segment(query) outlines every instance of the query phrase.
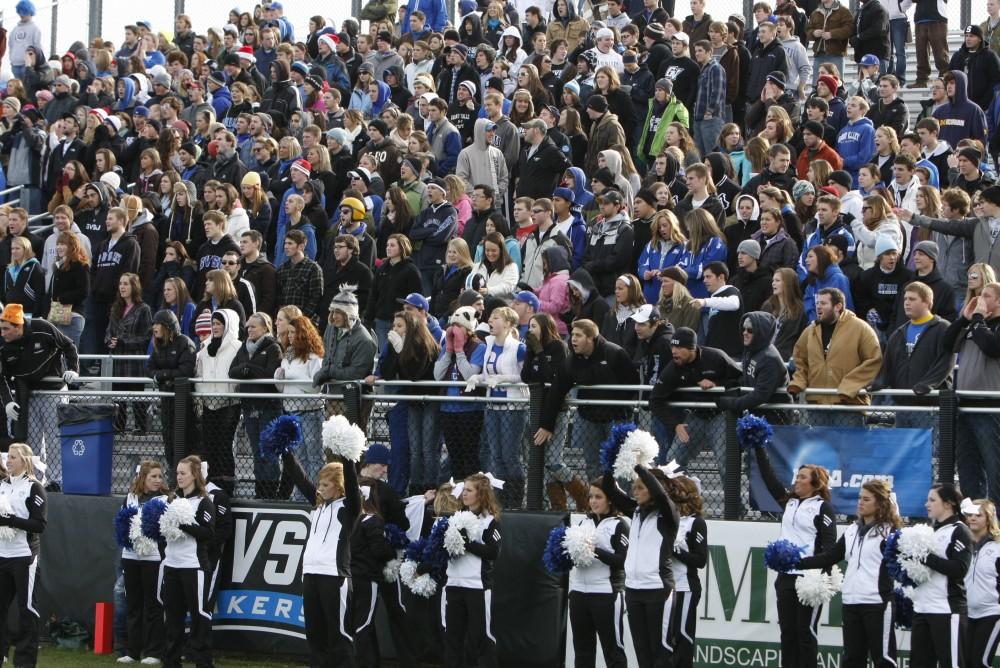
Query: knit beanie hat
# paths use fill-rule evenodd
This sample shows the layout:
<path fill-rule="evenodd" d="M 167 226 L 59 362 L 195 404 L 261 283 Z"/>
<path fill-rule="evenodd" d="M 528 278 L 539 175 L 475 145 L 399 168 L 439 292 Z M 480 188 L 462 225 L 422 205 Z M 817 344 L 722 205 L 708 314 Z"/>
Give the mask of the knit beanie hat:
<path fill-rule="evenodd" d="M 330 311 L 338 310 L 346 314 L 351 323 L 356 322 L 359 316 L 359 304 L 355 292 L 358 286 L 345 284 L 340 286 L 340 290 L 332 300 L 329 307 Z"/>
<path fill-rule="evenodd" d="M 893 237 L 887 234 L 879 234 L 876 239 L 875 250 L 876 257 L 880 256 L 884 253 L 892 251 L 898 252 L 898 245 Z"/>
<path fill-rule="evenodd" d="M 206 309 L 200 313 L 195 322 L 195 333 L 198 338 L 202 339 L 211 335 L 212 323 L 212 314 Z"/>
<path fill-rule="evenodd" d="M 797 180 L 792 189 L 792 195 L 793 201 L 797 201 L 808 194 L 815 194 L 815 188 L 812 183 L 806 180 Z"/>

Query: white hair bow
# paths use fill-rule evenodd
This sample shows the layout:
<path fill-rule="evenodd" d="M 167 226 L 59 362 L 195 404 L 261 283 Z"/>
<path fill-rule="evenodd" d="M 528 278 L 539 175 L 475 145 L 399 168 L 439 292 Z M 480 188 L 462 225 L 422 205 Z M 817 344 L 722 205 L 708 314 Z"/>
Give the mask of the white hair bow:
<path fill-rule="evenodd" d="M 495 477 L 490 473 L 479 472 L 479 475 L 484 475 L 488 480 L 492 488 L 500 490 L 504 489 L 505 481 Z M 451 481 L 454 485 L 454 488 L 452 492 L 453 497 L 458 498 L 460 497 L 464 488 L 464 481 L 454 484 L 452 479 Z"/>
<path fill-rule="evenodd" d="M 973 502 L 970 498 L 967 497 L 962 500 L 960 507 L 960 512 L 964 515 L 970 515 L 977 516 L 981 514 L 981 510 L 979 505 Z"/>
<path fill-rule="evenodd" d="M 371 490 L 371 486 L 365 485 L 360 487 L 361 492 L 363 496 L 366 501 L 370 499 Z"/>
<path fill-rule="evenodd" d="M 673 459 L 665 465 L 657 467 L 666 475 L 667 479 L 672 479 L 680 477 L 684 475 L 683 468 L 677 463 L 675 459 Z"/>
<path fill-rule="evenodd" d="M 202 477 L 206 480 L 208 479 L 209 471 L 209 463 L 206 461 L 201 461 L 201 471 Z"/>

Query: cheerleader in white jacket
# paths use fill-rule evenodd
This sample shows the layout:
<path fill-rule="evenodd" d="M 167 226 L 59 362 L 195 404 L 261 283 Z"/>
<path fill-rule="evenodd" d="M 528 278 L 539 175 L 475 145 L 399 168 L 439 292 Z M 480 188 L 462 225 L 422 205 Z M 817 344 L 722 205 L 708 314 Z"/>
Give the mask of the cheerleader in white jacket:
<path fill-rule="evenodd" d="M 1000 640 L 1000 527 L 994 503 L 985 499 L 972 500 L 964 499 L 961 506 L 962 515 L 970 529 L 973 540 L 972 563 L 965 577 L 968 609 L 968 625 L 966 631 L 965 653 L 966 663 L 970 668 L 991 668 Z"/>

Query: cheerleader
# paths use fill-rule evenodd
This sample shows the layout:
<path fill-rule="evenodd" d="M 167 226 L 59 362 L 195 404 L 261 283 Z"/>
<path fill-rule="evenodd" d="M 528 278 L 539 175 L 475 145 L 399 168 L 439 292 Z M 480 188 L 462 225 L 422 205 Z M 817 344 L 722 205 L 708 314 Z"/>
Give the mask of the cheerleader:
<path fill-rule="evenodd" d="M 303 584 L 303 606 L 307 642 L 309 646 L 312 666 L 342 666 L 350 668 L 356 665 L 353 639 L 349 632 L 351 583 L 350 560 L 351 536 L 361 512 L 361 496 L 354 464 L 341 457 L 321 467 L 315 486 L 308 478 L 294 455 L 289 452 L 283 455 L 284 470 L 288 471 L 299 492 L 306 498 L 314 498 L 316 504 L 310 515 L 310 529 L 302 560 Z"/>
<path fill-rule="evenodd" d="M 893 583 L 883 558 L 886 538 L 902 524 L 888 483 L 881 480 L 871 480 L 862 484 L 857 505 L 857 521 L 848 526 L 844 533 L 829 551 L 802 559 L 799 565 L 800 570 L 821 568 L 826 569 L 846 560 L 842 592 L 843 667 L 848 668 L 864 668 L 870 658 L 875 668 L 896 667 L 896 640 L 893 628 Z"/>
<path fill-rule="evenodd" d="M 234 533 L 234 519 L 231 512 L 231 498 L 227 491 L 208 479 L 209 471 L 209 462 L 202 461 L 202 474 L 206 481 L 206 491 L 211 499 L 215 508 L 215 520 L 213 536 L 208 551 L 210 582 L 207 608 L 212 611 L 215 607 L 218 591 L 218 579 L 221 559 L 226 545 Z"/>
<path fill-rule="evenodd" d="M 122 549 L 121 560 L 124 575 L 127 618 L 127 633 L 126 654 L 117 661 L 121 663 L 132 663 L 148 658 L 147 663 L 158 662 L 165 648 L 165 633 L 163 617 L 163 608 L 157 596 L 157 590 L 161 574 L 161 556 L 158 548 L 147 554 L 138 554 L 128 547 Z M 169 492 L 164 481 L 162 466 L 158 461 L 146 460 L 141 463 L 131 489 L 122 506 L 136 508 L 141 515 L 143 504 L 154 498 L 166 499 Z"/>
<path fill-rule="evenodd" d="M 965 646 L 966 666 L 990 668 L 997 651 L 997 645 L 1000 640 L 1000 602 L 998 598 L 998 583 L 1000 579 L 1000 525 L 997 520 L 996 507 L 991 501 L 984 499 L 975 500 L 963 499 L 961 510 L 973 537 L 973 550 L 972 563 L 965 577 L 965 586 L 968 598 L 968 623 Z"/>
<path fill-rule="evenodd" d="M 491 600 L 494 563 L 499 554 L 501 538 L 499 519 L 500 508 L 493 491 L 491 479 L 484 474 L 479 473 L 466 477 L 462 486 L 461 499 L 463 506 L 478 517 L 481 536 L 473 541 L 464 533 L 466 549 L 464 554 L 449 560 L 446 572 L 446 582 L 441 602 L 442 618 L 445 627 L 445 668 L 459 668 L 477 660 L 479 666 L 497 666 L 496 640 L 491 627 Z"/>
<path fill-rule="evenodd" d="M 11 506 L 11 514 L 0 517 L 0 527 L 10 527 L 17 530 L 11 540 L 0 540 L 0 610 L 8 611 L 15 596 L 17 600 L 18 633 L 13 665 L 29 667 L 36 666 L 39 634 L 39 617 L 35 601 L 36 572 L 40 545 L 40 535 L 46 527 L 46 493 L 35 476 L 31 448 L 21 442 L 10 445 L 6 464 L 8 477 L 0 483 L 0 496 L 6 496 Z"/>
<path fill-rule="evenodd" d="M 363 499 L 362 513 L 350 541 L 352 588 L 353 598 L 352 607 L 354 626 L 354 642 L 358 665 L 362 668 L 377 667 L 381 661 L 375 626 L 375 617 L 379 595 L 380 583 L 386 563 L 395 557 L 395 551 L 385 536 L 385 524 L 378 510 L 377 481 L 363 477 L 360 481 Z"/>
<path fill-rule="evenodd" d="M 756 447 L 755 452 L 759 468 L 768 491 L 777 502 L 784 507 L 779 537 L 805 549 L 804 557 L 822 554 L 832 549 L 836 541 L 835 511 L 830 501 L 829 474 L 825 468 L 814 465 L 803 465 L 797 470 L 792 489 L 786 489 L 774 472 L 764 447 Z M 813 607 L 804 605 L 799 601 L 795 586 L 796 580 L 803 574 L 798 569 L 787 573 L 778 573 L 775 585 L 781 646 L 782 668 L 815 667 L 818 660 L 818 647 L 817 628 L 822 606 Z"/>
<path fill-rule="evenodd" d="M 697 608 L 702 592 L 702 585 L 697 571 L 706 566 L 708 556 L 707 537 L 707 525 L 703 517 L 703 502 L 696 480 L 683 475 L 668 477 L 668 492 L 677 509 L 680 518 L 671 561 L 671 566 L 675 587 L 675 595 L 670 611 L 667 639 L 673 650 L 672 666 L 676 668 L 688 668 L 693 667 L 696 631 Z"/>
<path fill-rule="evenodd" d="M 669 616 L 667 611 L 673 600 L 674 582 L 670 562 L 679 524 L 677 509 L 665 490 L 668 485 L 666 476 L 660 468 L 650 470 L 640 465 L 634 468 L 639 477 L 633 483 L 632 490 L 634 498 L 628 497 L 609 474 L 602 477 L 602 489 L 614 505 L 626 513 L 632 513 L 625 564 L 625 593 L 630 629 L 638 662 L 642 667 L 669 665 L 672 649 L 667 643 L 666 626 Z"/>
<path fill-rule="evenodd" d="M 589 490 L 589 511 L 579 524 L 594 529 L 596 561 L 586 567 L 574 566 L 569 575 L 569 614 L 572 627 L 576 668 L 593 668 L 596 663 L 596 647 L 595 636 L 600 638 L 605 664 L 608 668 L 625 668 L 627 661 L 624 649 L 623 627 L 625 574 L 624 568 L 628 543 L 628 523 L 602 489 L 602 479 L 598 478 L 591 483 Z"/>
<path fill-rule="evenodd" d="M 160 601 L 163 605 L 166 629 L 166 649 L 163 665 L 168 668 L 180 668 L 182 654 L 193 660 L 198 668 L 212 666 L 211 637 L 212 613 L 208 607 L 209 547 L 213 538 L 215 518 L 214 505 L 206 492 L 200 457 L 192 455 L 179 460 L 176 469 L 176 498 L 187 500 L 194 510 L 195 523 L 178 527 L 187 535 L 173 541 L 167 541 L 163 550 L 162 576 L 160 584 Z M 190 614 L 190 637 L 188 645 L 185 649 L 185 618 Z"/>
<path fill-rule="evenodd" d="M 962 666 L 963 642 L 965 632 L 967 607 L 964 580 L 970 565 L 973 539 L 968 527 L 961 521 L 960 511 L 961 495 L 953 484 L 939 484 L 930 489 L 925 506 L 928 516 L 933 522 L 936 549 L 926 557 L 925 564 L 931 571 L 930 579 L 915 587 L 913 596 L 914 616 L 912 627 L 910 665 L 914 668 L 939 665 Z"/>

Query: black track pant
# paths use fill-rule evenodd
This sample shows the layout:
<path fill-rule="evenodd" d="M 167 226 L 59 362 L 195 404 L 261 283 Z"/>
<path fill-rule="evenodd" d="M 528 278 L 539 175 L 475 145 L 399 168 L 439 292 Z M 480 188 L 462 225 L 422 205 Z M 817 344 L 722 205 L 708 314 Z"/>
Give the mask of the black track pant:
<path fill-rule="evenodd" d="M 360 668 L 368 668 L 377 667 L 380 663 L 380 653 L 375 625 L 375 615 L 377 608 L 379 587 L 378 583 L 360 578 L 354 578 L 352 584 L 352 607 L 354 630 L 354 641 L 357 659 L 357 663 Z"/>
<path fill-rule="evenodd" d="M 214 614 L 219 590 L 219 578 L 221 571 L 221 559 L 209 556 L 209 570 L 206 577 L 208 578 L 208 590 L 206 608 L 209 612 Z"/>
<path fill-rule="evenodd" d="M 412 623 L 407 621 L 408 605 L 403 596 L 403 585 L 398 579 L 396 583 L 380 585 L 379 594 L 386 612 L 390 634 L 396 651 L 397 662 L 401 668 L 416 668 L 418 663 L 414 648 L 419 646 L 413 630 Z M 438 616 L 435 614 L 430 617 L 436 628 Z"/>
<path fill-rule="evenodd" d="M 351 580 L 340 576 L 305 574 L 303 582 L 303 606 L 307 640 L 310 650 L 310 668 L 352 668 L 356 666 L 350 610 L 351 590 Z"/>
<path fill-rule="evenodd" d="M 775 585 L 782 657 L 781 662 L 782 668 L 815 668 L 818 660 L 818 647 L 817 628 L 822 606 L 810 607 L 801 604 L 795 589 L 796 575 L 779 574 Z"/>
<path fill-rule="evenodd" d="M 663 589 L 640 590 L 636 589 L 626 589 L 626 601 L 630 630 L 638 663 L 643 668 L 664 668 L 671 663 L 671 652 L 667 642 L 667 624 L 669 620 L 669 608 L 673 599 L 673 592 Z"/>
<path fill-rule="evenodd" d="M 965 614 L 936 614 L 916 613 L 912 625 L 910 663 L 911 668 L 937 667 L 958 668 L 963 665 L 963 641 L 965 636 L 966 618 Z"/>
<path fill-rule="evenodd" d="M 968 618 L 967 623 L 965 642 L 965 651 L 966 665 L 970 668 L 991 668 L 1000 640 L 1000 616 L 995 615 L 976 619 Z"/>
<path fill-rule="evenodd" d="M 870 658 L 875 668 L 890 668 L 896 666 L 896 641 L 894 629 L 894 606 L 890 601 L 882 604 L 846 604 L 842 606 L 843 660 L 842 668 L 865 668 Z"/>
<path fill-rule="evenodd" d="M 15 558 L 0 558 L 0 611 L 7 612 L 15 598 L 17 602 L 18 627 L 15 642 L 14 666 L 32 667 L 36 665 L 38 648 L 40 618 L 35 603 L 35 589 L 37 562 L 34 557 L 17 557 Z"/>
<path fill-rule="evenodd" d="M 165 648 L 165 631 L 162 605 L 156 595 L 161 575 L 161 561 L 144 561 L 136 559 L 122 559 L 125 587 L 127 618 L 127 655 L 136 660 L 147 657 L 163 658 Z"/>
<path fill-rule="evenodd" d="M 182 655 L 185 651 L 185 619 L 190 614 L 190 641 L 186 649 L 189 659 L 193 659 L 197 668 L 211 668 L 213 664 L 211 653 L 211 638 L 212 616 L 207 608 L 208 578 L 204 570 L 197 568 L 172 568 L 164 565 L 162 580 L 160 584 L 160 600 L 164 608 L 167 644 L 163 662 L 164 668 L 180 668 Z"/>
<path fill-rule="evenodd" d="M 572 591 L 569 596 L 569 615 L 573 633 L 573 643 L 575 658 L 575 668 L 593 668 L 596 663 L 596 641 L 599 637 L 606 668 L 626 668 L 627 662 L 624 646 L 624 593 L 588 593 Z"/>
<path fill-rule="evenodd" d="M 495 668 L 497 664 L 496 641 L 491 628 L 491 590 L 481 590 L 461 587 L 447 586 L 442 595 L 441 606 L 445 629 L 445 660 L 444 664 L 446 668 L 463 668 L 473 662 L 482 668 Z"/>
<path fill-rule="evenodd" d="M 696 632 L 697 608 L 701 592 L 683 592 L 675 590 L 669 616 L 667 643 L 673 652 L 671 668 L 688 668 L 693 667 Z"/>

